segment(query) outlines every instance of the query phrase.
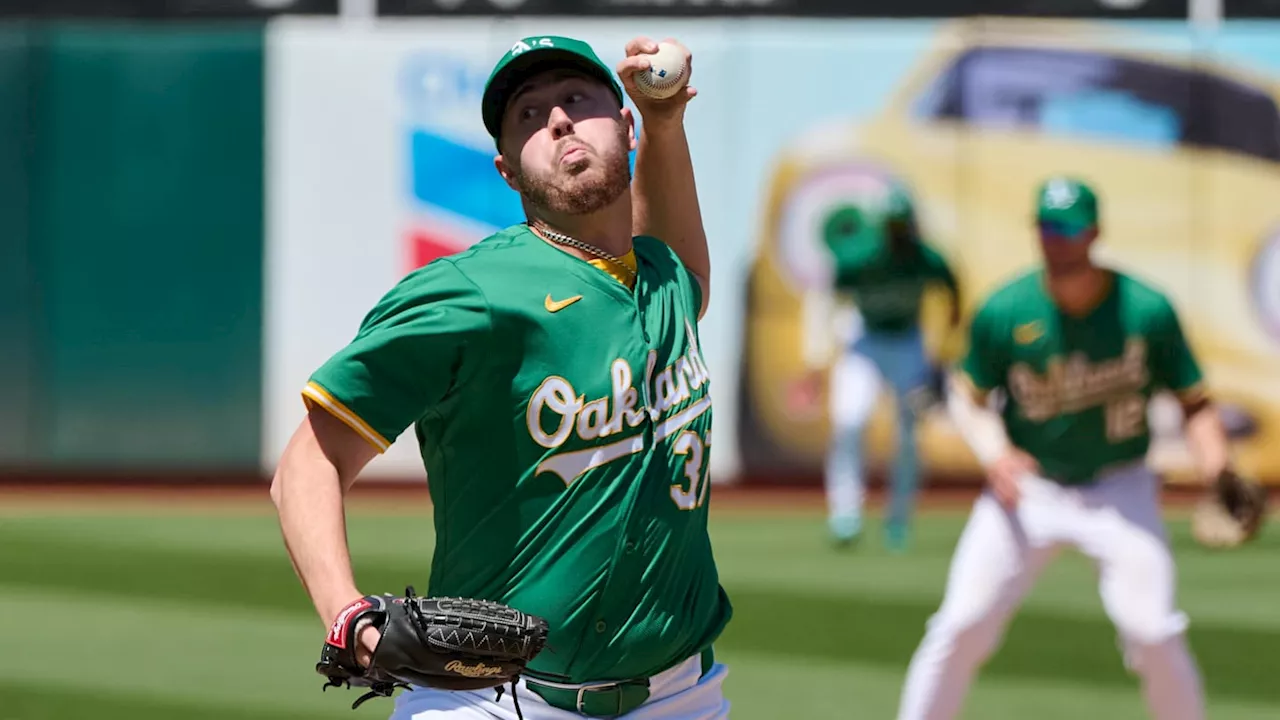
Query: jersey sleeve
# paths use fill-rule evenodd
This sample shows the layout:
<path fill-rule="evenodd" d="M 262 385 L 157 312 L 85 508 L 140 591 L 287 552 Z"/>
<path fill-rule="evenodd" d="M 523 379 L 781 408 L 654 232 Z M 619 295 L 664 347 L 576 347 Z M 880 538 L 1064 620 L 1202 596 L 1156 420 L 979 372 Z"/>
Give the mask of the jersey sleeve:
<path fill-rule="evenodd" d="M 636 236 L 633 240 L 637 249 L 637 257 L 643 249 L 645 257 L 659 265 L 663 276 L 676 283 L 680 293 L 689 304 L 690 312 L 695 319 L 699 316 L 703 301 L 703 288 L 697 277 L 685 264 L 676 251 L 660 239 L 652 236 Z"/>
<path fill-rule="evenodd" d="M 943 256 L 930 246 L 922 244 L 921 248 L 925 263 L 926 276 L 930 279 L 942 283 L 955 295 L 959 296 L 959 283 L 950 266 Z"/>
<path fill-rule="evenodd" d="M 685 275 L 690 288 L 689 292 L 691 297 L 691 306 L 695 317 L 699 316 L 702 308 L 704 299 L 703 294 L 703 286 L 696 275 L 684 265 L 681 260 L 681 266 Z"/>
<path fill-rule="evenodd" d="M 476 368 L 490 334 L 491 320 L 489 308 L 479 288 L 448 259 L 440 259 L 404 278 L 377 303 L 364 319 L 355 338 L 314 372 L 301 394 L 309 408 L 317 404 L 344 422 L 383 453 L 407 427 L 429 412 Z"/>
<path fill-rule="evenodd" d="M 969 347 L 959 366 L 960 371 L 972 385 L 974 390 L 983 395 L 1003 385 L 1010 361 L 1009 342 L 1009 333 L 1001 331 L 1006 325 L 997 306 L 988 301 L 979 310 L 972 319 L 969 330 Z"/>
<path fill-rule="evenodd" d="M 1154 382 L 1173 392 L 1185 401 L 1198 399 L 1203 393 L 1203 375 L 1198 362 L 1185 337 L 1180 320 L 1174 307 L 1167 299 L 1163 298 L 1153 307 L 1149 344 L 1150 360 Z"/>

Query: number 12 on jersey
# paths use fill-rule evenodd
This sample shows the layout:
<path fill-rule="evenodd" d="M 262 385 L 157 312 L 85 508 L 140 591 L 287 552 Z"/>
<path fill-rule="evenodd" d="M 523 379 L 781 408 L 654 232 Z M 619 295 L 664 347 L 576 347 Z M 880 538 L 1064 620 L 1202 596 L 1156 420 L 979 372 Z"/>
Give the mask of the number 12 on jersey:
<path fill-rule="evenodd" d="M 1107 440 L 1112 443 L 1122 442 L 1141 436 L 1146 430 L 1146 401 L 1143 396 L 1135 394 L 1120 396 L 1108 402 L 1104 406 Z"/>

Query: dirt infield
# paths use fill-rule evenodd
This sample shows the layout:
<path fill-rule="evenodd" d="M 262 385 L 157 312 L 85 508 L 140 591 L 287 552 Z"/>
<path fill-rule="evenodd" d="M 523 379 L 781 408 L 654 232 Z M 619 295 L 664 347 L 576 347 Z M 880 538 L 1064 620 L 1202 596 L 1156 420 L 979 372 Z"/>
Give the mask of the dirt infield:
<path fill-rule="evenodd" d="M 36 510 L 73 511 L 160 510 L 190 512 L 274 512 L 265 479 L 236 479 L 219 481 L 214 478 L 165 482 L 160 478 L 135 481 L 119 478 L 108 481 L 86 481 L 81 479 L 51 478 L 39 481 L 28 478 L 23 481 L 0 480 L 0 512 L 25 512 Z M 812 484 L 750 483 L 713 486 L 715 511 L 806 513 L 821 512 L 826 502 L 820 487 Z M 430 506 L 430 498 L 424 482 L 362 482 L 355 485 L 348 502 L 353 509 L 380 512 L 418 514 Z M 918 502 L 922 510 L 966 508 L 978 494 L 978 483 L 925 487 Z M 1167 506 L 1187 507 L 1199 497 L 1192 488 L 1168 487 L 1163 498 Z M 875 485 L 868 493 L 868 504 L 875 509 L 883 504 L 883 490 Z"/>

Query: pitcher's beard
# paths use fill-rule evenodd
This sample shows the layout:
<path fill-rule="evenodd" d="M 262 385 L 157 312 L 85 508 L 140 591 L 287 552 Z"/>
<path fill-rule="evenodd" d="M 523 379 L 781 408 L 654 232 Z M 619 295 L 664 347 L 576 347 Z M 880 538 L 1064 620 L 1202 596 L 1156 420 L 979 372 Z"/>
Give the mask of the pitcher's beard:
<path fill-rule="evenodd" d="M 616 156 L 602 157 L 603 163 L 597 168 L 590 167 L 576 174 L 558 167 L 551 178 L 536 178 L 522 173 L 517 177 L 523 194 L 531 205 L 553 213 L 565 215 L 581 215 L 596 212 L 608 206 L 629 189 L 631 178 L 627 154 L 623 153 Z M 623 130 L 621 147 L 626 147 L 626 136 Z"/>

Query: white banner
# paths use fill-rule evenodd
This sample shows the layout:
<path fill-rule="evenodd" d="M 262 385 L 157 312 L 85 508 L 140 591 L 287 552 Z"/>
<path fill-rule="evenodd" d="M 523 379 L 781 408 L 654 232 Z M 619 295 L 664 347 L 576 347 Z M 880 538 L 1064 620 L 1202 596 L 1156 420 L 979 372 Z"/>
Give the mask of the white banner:
<path fill-rule="evenodd" d="M 545 19 L 393 21 L 343 24 L 339 21 L 292 19 L 274 21 L 267 38 L 267 227 L 263 468 L 270 473 L 304 411 L 299 393 L 311 372 L 353 337 L 366 311 L 404 274 L 436 256 L 460 250 L 502 227 L 523 220 L 517 195 L 505 186 L 491 164 L 495 149 L 479 118 L 481 93 L 494 62 L 519 38 L 541 32 L 585 38 L 610 66 L 622 60 L 625 42 L 637 34 L 680 37 L 700 54 L 718 53 L 724 44 L 719 26 L 696 22 L 585 22 Z M 717 273 L 711 308 L 702 322 L 704 351 L 713 379 L 717 442 L 711 459 L 713 476 L 722 481 L 736 473 L 735 401 L 742 305 L 740 288 L 750 238 L 716 226 L 733 204 L 732 194 L 701 192 Z M 712 90 L 696 101 L 687 121 L 701 188 L 729 187 L 716 155 L 724 146 L 707 140 L 728 126 L 731 112 Z M 424 473 L 411 430 L 371 464 L 365 474 L 386 479 L 421 478 Z M 696 65 L 694 83 L 716 88 L 718 63 Z"/>
<path fill-rule="evenodd" d="M 1033 21 L 875 21 L 760 18 L 730 20 L 489 18 L 375 21 L 276 20 L 268 34 L 268 227 L 264 467 L 271 469 L 304 410 L 298 393 L 312 371 L 353 336 L 364 314 L 406 271 L 522 219 L 517 199 L 492 168 L 494 149 L 478 114 L 482 89 L 494 62 L 519 38 L 537 34 L 570 35 L 589 41 L 607 64 L 617 64 L 631 36 L 680 37 L 693 51 L 696 98 L 686 118 L 714 270 L 711 309 L 700 325 L 716 411 L 713 478 L 766 474 L 783 481 L 821 468 L 829 434 L 827 402 L 806 391 L 804 294 L 825 276 L 821 223 L 830 213 L 892 176 L 911 188 L 924 237 L 953 263 L 970 307 L 998 284 L 1040 260 L 1029 218 L 1035 186 L 1052 173 L 1088 177 L 1106 207 L 1100 256 L 1165 289 L 1175 304 L 1221 406 L 1242 468 L 1271 477 L 1280 467 L 1280 382 L 1276 381 L 1277 275 L 1277 108 L 1269 96 L 1280 75 L 1280 51 L 1254 23 L 1213 36 L 1211 64 L 1195 58 L 1211 47 L 1181 24 Z M 944 411 L 925 416 L 917 445 L 930 475 L 971 475 L 979 469 Z M 1175 476 L 1192 468 L 1176 411 L 1156 405 L 1150 411 L 1154 463 Z M 883 392 L 864 443 L 869 461 L 883 467 L 892 460 L 896 419 Z M 414 441 L 401 438 L 369 471 L 385 477 L 423 477 Z M 922 327 L 936 357 L 947 356 L 945 303 L 927 297 Z M 1195 114 L 1179 89 L 1207 82 L 1221 98 L 1210 122 Z M 1007 104 L 1025 96 L 1039 104 L 1033 114 Z"/>

